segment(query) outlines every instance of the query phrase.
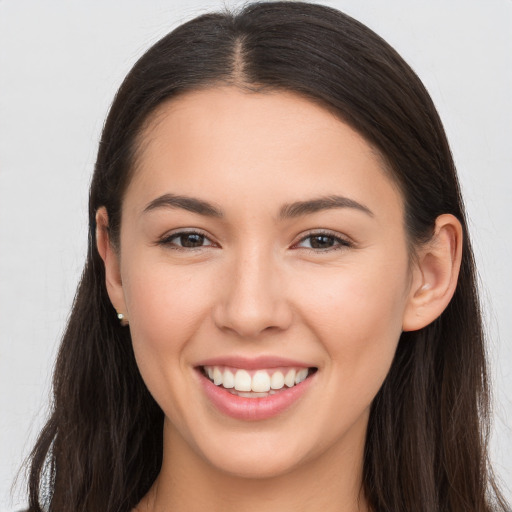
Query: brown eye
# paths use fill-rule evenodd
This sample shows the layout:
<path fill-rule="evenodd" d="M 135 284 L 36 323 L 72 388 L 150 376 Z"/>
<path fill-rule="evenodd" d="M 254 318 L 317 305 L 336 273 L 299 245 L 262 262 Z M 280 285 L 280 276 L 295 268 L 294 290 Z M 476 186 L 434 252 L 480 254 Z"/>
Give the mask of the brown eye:
<path fill-rule="evenodd" d="M 195 249 L 214 245 L 206 236 L 201 233 L 193 232 L 184 232 L 175 233 L 162 239 L 159 243 L 160 245 L 169 246 L 176 249 Z"/>
<path fill-rule="evenodd" d="M 297 245 L 297 247 L 320 251 L 325 251 L 339 249 L 352 246 L 350 242 L 340 237 L 333 234 L 325 233 L 313 233 L 303 238 Z"/>
<path fill-rule="evenodd" d="M 205 236 L 194 233 L 187 233 L 179 235 L 178 239 L 182 247 L 192 248 L 201 246 L 204 244 Z"/>
<path fill-rule="evenodd" d="M 335 243 L 335 239 L 331 236 L 321 235 L 315 235 L 310 237 L 310 244 L 311 248 L 316 249 L 324 249 L 332 247 Z"/>

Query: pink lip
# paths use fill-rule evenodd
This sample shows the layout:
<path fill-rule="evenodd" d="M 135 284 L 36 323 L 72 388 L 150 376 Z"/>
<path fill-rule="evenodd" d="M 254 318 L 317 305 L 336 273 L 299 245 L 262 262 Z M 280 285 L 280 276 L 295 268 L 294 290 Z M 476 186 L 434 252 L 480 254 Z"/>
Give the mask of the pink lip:
<path fill-rule="evenodd" d="M 221 386 L 217 386 L 206 377 L 202 372 L 198 371 L 200 383 L 207 397 L 220 412 L 233 418 L 246 421 L 253 421 L 269 419 L 278 415 L 299 401 L 307 391 L 316 375 L 316 373 L 310 376 L 299 384 L 269 396 L 258 398 L 247 398 L 232 394 Z M 239 366 L 240 361 L 237 361 L 233 366 L 239 368 L 247 368 L 247 366 Z M 271 366 L 265 365 L 260 365 L 259 368 L 268 368 Z M 226 365 L 226 359 L 222 358 L 222 362 Z M 204 365 L 216 365 L 209 362 Z M 300 364 L 294 366 L 305 366 Z"/>
<path fill-rule="evenodd" d="M 302 367 L 306 368 L 314 366 L 303 362 L 274 356 L 260 356 L 255 358 L 251 358 L 234 356 L 225 356 L 221 357 L 211 358 L 207 360 L 200 361 L 196 366 L 227 366 L 242 369 L 252 370 L 255 369 L 268 369 L 282 367 Z"/>

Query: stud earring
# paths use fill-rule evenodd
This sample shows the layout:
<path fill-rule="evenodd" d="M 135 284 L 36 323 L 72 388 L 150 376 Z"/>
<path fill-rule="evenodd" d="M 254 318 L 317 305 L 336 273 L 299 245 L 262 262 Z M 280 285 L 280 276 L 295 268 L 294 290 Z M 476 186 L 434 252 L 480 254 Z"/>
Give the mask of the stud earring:
<path fill-rule="evenodd" d="M 124 326 L 128 325 L 128 320 L 123 313 L 119 313 L 118 311 L 117 316 L 122 326 Z"/>

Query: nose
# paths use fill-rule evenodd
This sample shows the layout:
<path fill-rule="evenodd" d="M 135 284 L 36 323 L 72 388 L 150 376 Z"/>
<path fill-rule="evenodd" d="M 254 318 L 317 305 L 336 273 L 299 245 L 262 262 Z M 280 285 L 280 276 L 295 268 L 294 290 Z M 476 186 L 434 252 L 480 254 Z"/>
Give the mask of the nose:
<path fill-rule="evenodd" d="M 282 273 L 273 258 L 261 251 L 256 250 L 238 259 L 226 271 L 226 275 L 220 284 L 220 299 L 214 307 L 214 322 L 220 330 L 235 332 L 238 336 L 248 339 L 256 339 L 265 332 L 286 330 L 290 326 L 292 319 L 292 310 L 286 295 L 286 290 Z"/>

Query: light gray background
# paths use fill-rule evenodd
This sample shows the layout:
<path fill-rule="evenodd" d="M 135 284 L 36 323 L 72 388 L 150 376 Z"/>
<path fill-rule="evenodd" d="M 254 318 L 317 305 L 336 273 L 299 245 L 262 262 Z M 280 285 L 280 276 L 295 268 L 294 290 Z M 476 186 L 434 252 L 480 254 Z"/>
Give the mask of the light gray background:
<path fill-rule="evenodd" d="M 29 452 L 47 412 L 52 366 L 84 259 L 87 233 L 86 214 L 87 191 L 103 120 L 117 87 L 138 56 L 169 30 L 196 15 L 223 5 L 220 1 L 190 0 L 166 1 L 0 0 L 0 459 L 0 510 L 13 510 L 25 501 L 17 490 L 11 498 L 10 486 L 22 460 Z M 492 454 L 498 475 L 512 488 L 512 307 L 512 176 L 512 1 L 428 0 L 419 1 L 333 0 L 323 2 L 341 9 L 370 26 L 391 43 L 413 67 L 429 89 L 445 124 L 462 182 L 481 279 L 495 392 L 495 415 Z"/>

